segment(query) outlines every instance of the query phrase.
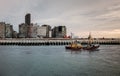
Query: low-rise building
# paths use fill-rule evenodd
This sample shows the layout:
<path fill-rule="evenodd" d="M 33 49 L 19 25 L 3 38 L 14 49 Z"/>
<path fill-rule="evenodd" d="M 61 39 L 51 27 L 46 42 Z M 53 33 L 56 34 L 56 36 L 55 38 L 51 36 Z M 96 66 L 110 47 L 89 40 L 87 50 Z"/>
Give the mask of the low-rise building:
<path fill-rule="evenodd" d="M 66 26 L 57 26 L 53 28 L 52 31 L 52 37 L 57 38 L 64 38 L 62 37 L 66 36 Z"/>
<path fill-rule="evenodd" d="M 0 22 L 0 38 L 5 38 L 5 26 L 6 26 L 5 22 Z"/>
<path fill-rule="evenodd" d="M 13 26 L 9 24 L 6 24 L 5 31 L 5 38 L 12 38 L 13 36 Z"/>
<path fill-rule="evenodd" d="M 27 32 L 28 28 L 27 25 L 24 23 L 23 23 L 19 25 L 19 38 L 27 38 L 27 34 L 28 30 Z"/>
<path fill-rule="evenodd" d="M 36 24 L 30 24 L 32 25 L 28 26 L 28 37 L 31 38 L 36 38 L 37 37 L 37 33 L 38 25 Z"/>
<path fill-rule="evenodd" d="M 52 26 L 44 24 L 43 26 L 42 24 L 42 27 L 46 27 L 46 38 L 48 38 L 52 35 L 50 35 L 51 27 Z"/>
<path fill-rule="evenodd" d="M 13 38 L 17 38 L 18 37 L 18 33 L 15 31 L 13 31 Z"/>
<path fill-rule="evenodd" d="M 38 26 L 37 29 L 37 36 L 40 37 L 46 37 L 46 27 L 44 27 Z"/>

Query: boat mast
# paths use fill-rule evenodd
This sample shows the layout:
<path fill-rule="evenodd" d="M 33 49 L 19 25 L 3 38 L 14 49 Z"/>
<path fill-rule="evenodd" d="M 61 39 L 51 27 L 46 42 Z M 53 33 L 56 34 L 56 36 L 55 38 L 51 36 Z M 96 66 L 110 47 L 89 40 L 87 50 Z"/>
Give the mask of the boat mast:
<path fill-rule="evenodd" d="M 90 31 L 88 38 L 88 45 L 91 45 L 92 43 L 92 38 L 91 33 Z"/>

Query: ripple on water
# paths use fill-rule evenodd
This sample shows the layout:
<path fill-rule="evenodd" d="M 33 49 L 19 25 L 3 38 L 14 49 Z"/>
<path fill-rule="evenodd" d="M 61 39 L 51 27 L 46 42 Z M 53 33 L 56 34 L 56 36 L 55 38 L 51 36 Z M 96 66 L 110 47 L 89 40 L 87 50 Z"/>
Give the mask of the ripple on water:
<path fill-rule="evenodd" d="M 101 45 L 99 51 L 87 52 L 89 51 L 80 51 L 78 52 L 65 50 L 65 47 L 63 46 L 0 46 L 0 75 L 3 76 L 120 76 L 120 49 L 119 45 Z"/>

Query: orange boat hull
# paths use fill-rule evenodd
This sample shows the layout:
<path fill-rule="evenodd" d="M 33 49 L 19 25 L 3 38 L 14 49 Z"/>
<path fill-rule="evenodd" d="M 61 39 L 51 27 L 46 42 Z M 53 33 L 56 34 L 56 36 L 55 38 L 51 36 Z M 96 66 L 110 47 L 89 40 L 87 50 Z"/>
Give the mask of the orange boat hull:
<path fill-rule="evenodd" d="M 83 48 L 79 47 L 75 47 L 67 46 L 64 48 L 74 50 L 81 50 Z"/>

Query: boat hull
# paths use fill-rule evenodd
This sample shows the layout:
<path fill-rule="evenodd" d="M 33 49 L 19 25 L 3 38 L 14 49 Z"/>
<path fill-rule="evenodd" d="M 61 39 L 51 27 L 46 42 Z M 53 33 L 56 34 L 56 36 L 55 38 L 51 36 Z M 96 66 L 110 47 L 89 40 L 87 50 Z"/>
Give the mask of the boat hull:
<path fill-rule="evenodd" d="M 81 48 L 84 50 L 96 50 L 101 46 L 98 45 L 97 46 L 93 46 L 87 47 L 89 46 L 86 47 Z"/>
<path fill-rule="evenodd" d="M 75 47 L 67 46 L 64 48 L 74 50 L 81 50 L 83 48 L 79 47 Z"/>

